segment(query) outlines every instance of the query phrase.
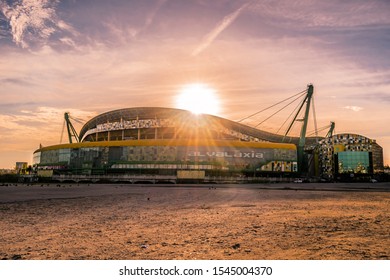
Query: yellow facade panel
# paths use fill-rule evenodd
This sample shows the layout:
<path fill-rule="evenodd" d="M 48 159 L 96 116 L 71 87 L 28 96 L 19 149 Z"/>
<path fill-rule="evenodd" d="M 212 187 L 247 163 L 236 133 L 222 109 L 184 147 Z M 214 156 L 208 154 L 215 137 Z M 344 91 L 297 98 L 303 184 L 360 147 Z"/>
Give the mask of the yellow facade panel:
<path fill-rule="evenodd" d="M 180 179 L 204 179 L 205 177 L 205 171 L 203 170 L 178 170 L 177 173 L 177 178 Z"/>
<path fill-rule="evenodd" d="M 162 140 L 135 140 L 113 141 L 84 142 L 79 143 L 65 144 L 56 145 L 40 148 L 33 153 L 51 150 L 61 149 L 93 147 L 99 147 L 142 146 L 195 146 L 193 147 L 202 146 L 221 147 L 248 148 L 283 149 L 292 150 L 296 150 L 296 146 L 293 144 L 282 143 L 262 142 L 254 142 L 236 141 L 222 140 L 200 139 L 178 139 Z"/>
<path fill-rule="evenodd" d="M 334 147 L 334 153 L 337 154 L 338 152 L 342 152 L 345 151 L 345 146 L 341 144 L 335 144 Z"/>

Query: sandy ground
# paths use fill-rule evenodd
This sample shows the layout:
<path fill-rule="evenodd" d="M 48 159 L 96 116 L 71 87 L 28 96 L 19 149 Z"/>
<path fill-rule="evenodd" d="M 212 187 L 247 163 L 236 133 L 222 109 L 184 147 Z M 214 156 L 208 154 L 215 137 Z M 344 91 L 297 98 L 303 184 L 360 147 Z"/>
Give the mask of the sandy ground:
<path fill-rule="evenodd" d="M 220 259 L 274 259 L 279 260 L 296 259 L 300 260 L 315 259 L 347 259 L 351 260 L 370 259 L 390 259 L 390 183 L 372 184 L 290 184 L 258 185 L 177 185 L 166 186 L 152 185 L 77 185 L 73 184 L 24 186 L 0 186 L 0 259 L 78 259 L 128 259 L 132 260 L 147 259 Z"/>

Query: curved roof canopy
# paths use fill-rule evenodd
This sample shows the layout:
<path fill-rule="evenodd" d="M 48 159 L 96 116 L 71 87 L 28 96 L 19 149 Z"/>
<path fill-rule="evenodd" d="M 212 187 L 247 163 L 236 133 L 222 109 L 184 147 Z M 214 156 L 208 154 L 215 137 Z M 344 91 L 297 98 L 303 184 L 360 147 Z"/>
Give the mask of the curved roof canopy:
<path fill-rule="evenodd" d="M 83 139 L 84 136 L 89 130 L 94 129 L 100 124 L 134 120 L 151 119 L 172 119 L 176 121 L 186 122 L 189 118 L 193 119 L 195 115 L 189 111 L 180 109 L 159 107 L 137 107 L 133 108 L 128 108 L 120 109 L 103 113 L 89 120 L 82 128 L 80 132 L 80 139 Z M 222 126 L 235 131 L 260 139 L 260 140 L 272 142 L 298 143 L 299 139 L 298 137 L 285 137 L 282 135 L 272 133 L 257 129 L 240 123 L 216 116 L 205 114 L 195 116 L 198 118 L 214 123 L 218 123 Z M 314 142 L 314 138 L 312 139 L 308 138 L 309 142 Z"/>

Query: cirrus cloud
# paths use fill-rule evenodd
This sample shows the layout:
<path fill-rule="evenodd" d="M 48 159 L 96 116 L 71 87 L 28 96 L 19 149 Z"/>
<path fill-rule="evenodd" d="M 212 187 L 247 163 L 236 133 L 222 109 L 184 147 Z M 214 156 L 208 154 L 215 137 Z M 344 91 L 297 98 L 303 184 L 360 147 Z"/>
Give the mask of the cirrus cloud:
<path fill-rule="evenodd" d="M 10 28 L 10 32 L 12 36 L 12 40 L 20 47 L 27 49 L 37 45 L 40 46 L 48 42 L 49 38 L 58 32 L 76 33 L 74 29 L 68 24 L 59 18 L 56 13 L 56 7 L 59 1 L 39 0 L 19 0 L 21 1 L 16 1 L 9 5 L 5 2 L 0 3 L 0 10 L 8 21 Z"/>

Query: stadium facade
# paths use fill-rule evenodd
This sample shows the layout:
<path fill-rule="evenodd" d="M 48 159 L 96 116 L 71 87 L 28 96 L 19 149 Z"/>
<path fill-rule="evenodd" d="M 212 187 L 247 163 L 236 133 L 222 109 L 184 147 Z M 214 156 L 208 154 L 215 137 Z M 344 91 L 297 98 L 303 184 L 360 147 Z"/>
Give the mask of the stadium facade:
<path fill-rule="evenodd" d="M 265 139 L 280 136 L 258 130 L 244 125 L 211 115 L 196 115 L 184 110 L 165 108 L 133 108 L 111 111 L 97 116 L 86 123 L 81 129 L 79 138 L 81 142 L 43 147 L 34 152 L 34 164 L 39 176 L 60 176 L 64 177 L 78 175 L 112 178 L 134 178 L 138 176 L 159 178 L 194 179 L 202 180 L 207 177 L 254 176 L 258 173 L 267 173 L 278 172 L 291 173 L 297 171 L 297 161 L 296 146 L 291 143 L 284 143 L 272 142 Z"/>
<path fill-rule="evenodd" d="M 381 146 L 377 144 L 375 140 L 366 137 L 361 135 L 349 133 L 342 133 L 321 140 L 318 145 L 320 174 L 325 178 L 333 179 L 336 177 L 345 176 L 355 176 L 368 177 L 374 174 L 382 173 L 384 171 L 383 158 L 383 150 Z"/>
<path fill-rule="evenodd" d="M 79 142 L 42 147 L 34 152 L 33 166 L 38 175 L 61 180 L 91 180 L 107 179 L 117 181 L 168 180 L 176 182 L 182 180 L 212 181 L 218 178 L 234 178 L 239 181 L 246 178 L 275 177 L 293 178 L 297 176 L 298 166 L 297 144 L 300 138 L 286 137 L 250 127 L 243 124 L 207 114 L 195 115 L 185 110 L 154 107 L 120 109 L 104 113 L 89 120 L 82 128 L 78 137 Z M 338 162 L 345 161 L 342 152 L 347 152 L 346 148 L 341 152 L 335 153 L 335 143 L 323 138 L 318 146 L 315 139 L 308 138 L 306 144 L 311 147 L 321 147 L 315 152 L 317 176 L 325 175 L 327 171 L 335 173 L 334 154 L 338 156 Z M 382 166 L 380 150 L 365 150 L 370 159 L 364 161 L 365 168 L 370 174 Z M 325 161 L 326 155 L 333 160 Z M 332 171 L 326 168 L 332 165 Z M 309 160 L 310 154 L 305 157 Z"/>

